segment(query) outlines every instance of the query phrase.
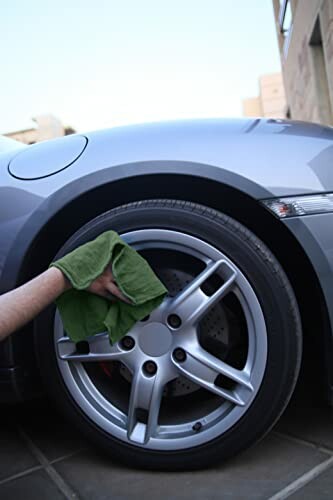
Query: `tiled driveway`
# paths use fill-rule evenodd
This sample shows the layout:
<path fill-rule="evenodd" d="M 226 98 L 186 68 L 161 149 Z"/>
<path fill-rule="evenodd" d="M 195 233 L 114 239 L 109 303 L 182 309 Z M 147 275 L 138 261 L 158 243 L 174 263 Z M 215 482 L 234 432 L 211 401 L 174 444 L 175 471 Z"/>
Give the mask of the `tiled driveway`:
<path fill-rule="evenodd" d="M 302 403 L 293 402 L 276 427 L 261 443 L 225 464 L 221 464 L 212 469 L 200 472 L 160 473 L 129 469 L 96 452 L 74 430 L 70 428 L 46 400 L 35 402 L 10 408 L 1 406 L 0 453 L 0 500 L 59 499 L 140 499 L 147 498 L 151 500 L 178 499 L 204 500 L 209 499 L 280 499 L 289 497 L 295 499 L 333 499 L 333 411 L 327 408 L 308 407 Z"/>

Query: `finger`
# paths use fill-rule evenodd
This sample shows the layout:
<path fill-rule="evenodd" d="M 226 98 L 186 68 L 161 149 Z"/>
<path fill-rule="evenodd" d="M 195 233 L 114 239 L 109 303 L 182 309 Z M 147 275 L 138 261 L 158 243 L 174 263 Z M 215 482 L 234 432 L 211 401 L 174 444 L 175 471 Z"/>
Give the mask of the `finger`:
<path fill-rule="evenodd" d="M 121 300 L 125 302 L 130 304 L 131 302 L 119 289 L 113 282 L 109 282 L 106 286 L 107 290 L 112 294 Z"/>
<path fill-rule="evenodd" d="M 107 269 L 107 275 L 106 277 L 113 283 L 118 287 L 118 285 L 116 280 L 112 271 L 112 266 L 110 265 Z"/>
<path fill-rule="evenodd" d="M 106 290 L 103 291 L 99 293 L 97 293 L 95 294 L 106 299 L 110 302 L 115 302 L 119 299 L 112 294 Z"/>

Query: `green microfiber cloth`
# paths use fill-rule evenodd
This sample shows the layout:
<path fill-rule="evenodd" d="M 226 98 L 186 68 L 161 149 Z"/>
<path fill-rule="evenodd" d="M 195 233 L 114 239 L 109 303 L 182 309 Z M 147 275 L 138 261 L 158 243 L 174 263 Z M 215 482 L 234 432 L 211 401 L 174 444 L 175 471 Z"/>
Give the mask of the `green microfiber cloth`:
<path fill-rule="evenodd" d="M 151 313 L 163 300 L 166 294 L 167 290 L 155 274 L 145 259 L 121 239 L 115 231 L 108 231 L 103 233 L 94 240 L 81 246 L 50 265 L 59 268 L 71 282 L 73 288 L 63 293 L 56 301 L 63 323 L 65 331 L 74 343 L 83 340 L 90 336 L 108 330 L 111 343 L 119 341 L 130 329 L 135 323 Z M 128 304 L 120 300 L 114 302 L 85 290 L 106 268 L 112 262 L 112 271 L 118 287 L 124 295 L 130 299 L 133 304 Z"/>

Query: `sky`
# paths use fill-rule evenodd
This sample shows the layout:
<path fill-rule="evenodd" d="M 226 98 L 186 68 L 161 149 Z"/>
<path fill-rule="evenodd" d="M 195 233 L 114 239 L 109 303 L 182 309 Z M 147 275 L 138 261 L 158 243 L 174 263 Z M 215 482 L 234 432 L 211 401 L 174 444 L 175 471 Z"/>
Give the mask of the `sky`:
<path fill-rule="evenodd" d="M 1 64 L 0 133 L 18 129 L 36 115 L 50 113 L 55 115 L 66 125 L 70 125 L 79 131 L 92 130 L 126 124 L 183 118 L 218 117 L 236 117 L 242 114 L 241 99 L 258 95 L 258 77 L 262 74 L 281 71 L 271 0 L 56 0 L 1 0 L 0 15 L 0 58 Z"/>

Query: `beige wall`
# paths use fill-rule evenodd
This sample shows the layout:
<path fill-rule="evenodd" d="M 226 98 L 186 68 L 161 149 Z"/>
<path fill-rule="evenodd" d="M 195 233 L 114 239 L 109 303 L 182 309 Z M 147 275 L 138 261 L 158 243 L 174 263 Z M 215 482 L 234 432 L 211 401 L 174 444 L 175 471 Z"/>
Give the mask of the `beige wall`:
<path fill-rule="evenodd" d="M 260 99 L 259 97 L 254 97 L 256 98 L 252 98 L 244 99 L 242 102 L 243 112 L 243 116 L 254 117 L 258 117 L 263 115 Z"/>
<path fill-rule="evenodd" d="M 281 73 L 262 75 L 259 79 L 259 97 L 244 99 L 242 103 L 243 107 L 243 115 L 251 117 L 262 116 L 276 118 L 284 118 L 286 111 L 286 103 L 282 77 Z"/>
<path fill-rule="evenodd" d="M 293 24 L 289 37 L 284 38 L 280 31 L 278 20 L 280 5 L 280 0 L 273 0 L 276 27 L 279 43 L 283 75 L 288 105 L 289 105 L 291 118 L 333 125 L 333 0 L 291 0 Z M 318 41 L 317 32 L 318 23 L 319 21 L 322 40 L 322 44 Z"/>
<path fill-rule="evenodd" d="M 18 131 L 14 131 L 4 134 L 6 136 L 27 144 L 31 144 L 42 141 L 65 135 L 65 129 L 61 122 L 54 116 L 49 114 L 45 114 L 32 118 L 36 125 L 32 128 Z"/>

